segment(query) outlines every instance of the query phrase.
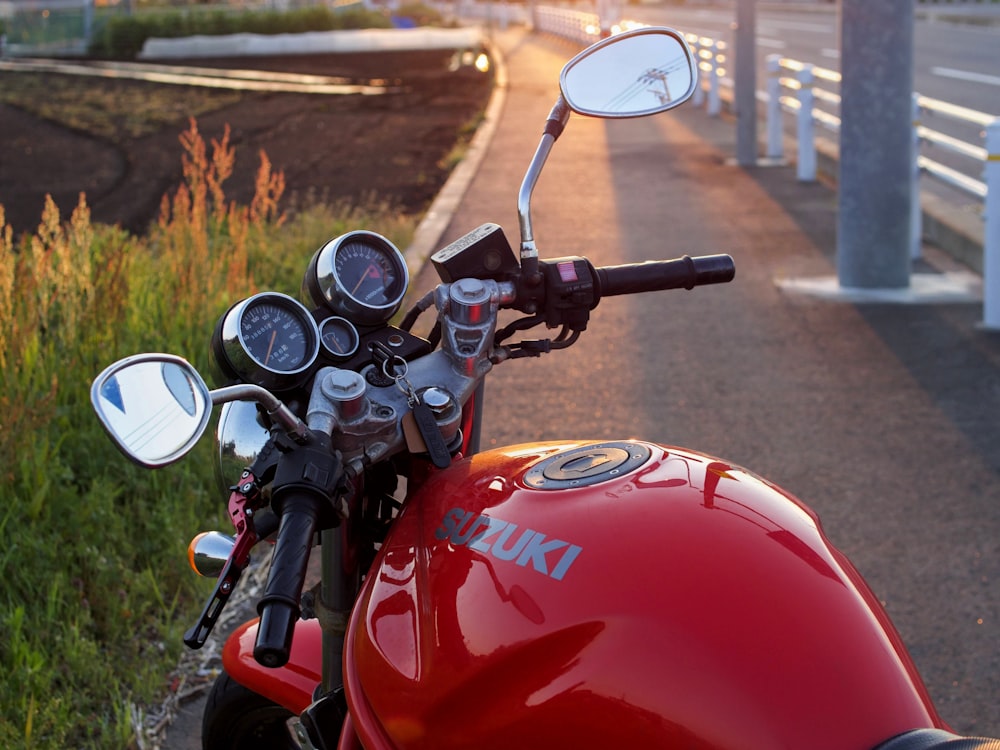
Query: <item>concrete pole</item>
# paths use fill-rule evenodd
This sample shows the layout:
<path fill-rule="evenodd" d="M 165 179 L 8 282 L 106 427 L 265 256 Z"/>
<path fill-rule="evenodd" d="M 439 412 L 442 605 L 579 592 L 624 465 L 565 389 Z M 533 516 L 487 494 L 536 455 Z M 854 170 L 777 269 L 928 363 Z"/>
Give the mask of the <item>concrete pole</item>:
<path fill-rule="evenodd" d="M 984 217 L 985 221 L 984 238 L 983 276 L 984 296 L 983 327 L 992 330 L 1000 330 L 1000 116 L 985 129 L 985 142 L 987 157 L 984 173 L 987 190 L 984 206 Z"/>
<path fill-rule="evenodd" d="M 909 287 L 912 184 L 912 101 L 914 20 L 914 0 L 841 0 L 841 112 L 837 262 L 839 284 L 843 287 L 896 289 Z"/>
<path fill-rule="evenodd" d="M 766 140 L 767 144 L 766 155 L 769 159 L 780 160 L 784 157 L 783 140 L 783 115 L 781 103 L 781 87 L 780 83 L 781 71 L 781 54 L 772 54 L 767 56 L 767 93 Z"/>
<path fill-rule="evenodd" d="M 741 166 L 752 166 L 756 164 L 758 148 L 757 142 L 756 78 L 755 12 L 756 0 L 737 0 L 735 33 L 734 100 L 737 116 L 737 138 L 736 151 L 737 163 Z"/>

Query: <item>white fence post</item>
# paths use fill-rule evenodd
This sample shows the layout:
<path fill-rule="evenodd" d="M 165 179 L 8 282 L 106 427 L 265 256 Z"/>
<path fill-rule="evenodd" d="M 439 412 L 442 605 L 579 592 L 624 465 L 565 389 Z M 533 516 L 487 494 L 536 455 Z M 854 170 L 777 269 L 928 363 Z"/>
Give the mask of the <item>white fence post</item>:
<path fill-rule="evenodd" d="M 767 76 L 766 141 L 766 157 L 773 159 L 783 159 L 783 124 L 782 119 L 780 74 L 781 76 L 781 54 L 772 54 L 767 56 Z"/>
<path fill-rule="evenodd" d="M 984 293 L 983 328 L 1000 329 L 1000 116 L 985 128 L 985 144 L 987 153 L 984 174 L 987 191 L 984 203 L 984 221 L 983 295 Z"/>
<path fill-rule="evenodd" d="M 710 48 L 711 53 L 708 100 L 707 111 L 709 115 L 714 117 L 719 115 L 721 111 L 720 84 L 718 70 L 718 57 L 720 53 L 720 41 L 714 40 Z"/>
<path fill-rule="evenodd" d="M 704 71 L 702 64 L 703 60 L 702 55 L 702 50 L 701 37 L 696 36 L 693 40 L 689 37 L 688 40 L 692 47 L 692 52 L 699 75 L 699 80 L 693 95 L 692 104 L 695 107 L 700 107 L 704 104 L 705 96 L 702 81 L 702 74 Z"/>
<path fill-rule="evenodd" d="M 813 84 L 814 80 L 813 65 L 808 63 L 803 65 L 797 76 L 800 86 L 798 93 L 799 107 L 797 124 L 798 152 L 797 179 L 803 182 L 816 181 L 817 165 L 813 115 L 814 101 Z"/>
<path fill-rule="evenodd" d="M 912 149 L 911 182 L 910 229 L 910 258 L 914 260 L 919 259 L 922 253 L 922 209 L 920 197 L 920 180 L 921 172 L 919 164 L 920 156 L 919 152 L 921 139 L 919 132 L 921 124 L 921 109 L 919 103 L 919 94 L 912 93 Z"/>

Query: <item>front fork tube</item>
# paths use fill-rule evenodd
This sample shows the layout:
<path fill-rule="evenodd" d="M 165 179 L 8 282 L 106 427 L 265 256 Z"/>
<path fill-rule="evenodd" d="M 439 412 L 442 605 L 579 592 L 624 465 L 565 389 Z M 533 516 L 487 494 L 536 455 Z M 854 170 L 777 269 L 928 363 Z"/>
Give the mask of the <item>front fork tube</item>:
<path fill-rule="evenodd" d="M 351 532 L 351 519 L 346 519 L 339 526 L 321 532 L 321 567 L 322 573 L 321 606 L 326 611 L 321 617 L 329 618 L 328 622 L 323 623 L 322 650 L 322 694 L 326 694 L 343 686 L 343 651 L 346 627 L 358 588 L 357 557 L 350 552 L 355 548 L 348 542 L 348 536 Z"/>
<path fill-rule="evenodd" d="M 260 666 L 253 657 L 253 644 L 256 640 L 257 620 L 247 622 L 229 636 L 223 650 L 223 666 L 237 682 L 298 714 L 317 698 L 327 695 L 343 686 L 343 651 L 347 624 L 359 584 L 357 559 L 351 552 L 354 548 L 348 541 L 353 532 L 352 519 L 345 519 L 339 526 L 321 532 L 320 559 L 321 581 L 314 603 L 315 619 L 299 621 L 296 626 L 289 665 L 276 669 Z"/>
<path fill-rule="evenodd" d="M 469 458 L 480 451 L 481 431 L 485 394 L 485 379 L 482 379 L 462 408 L 461 423 L 462 442 L 460 450 L 461 458 Z"/>

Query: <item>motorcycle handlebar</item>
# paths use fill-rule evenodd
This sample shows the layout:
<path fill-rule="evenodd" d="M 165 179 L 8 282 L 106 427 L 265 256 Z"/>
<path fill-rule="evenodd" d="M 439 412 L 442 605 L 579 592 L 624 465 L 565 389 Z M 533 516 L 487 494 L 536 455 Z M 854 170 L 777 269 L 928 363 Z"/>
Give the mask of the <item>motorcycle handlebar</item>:
<path fill-rule="evenodd" d="M 690 289 L 696 286 L 729 282 L 735 277 L 735 265 L 731 256 L 724 254 L 697 257 L 685 256 L 674 260 L 654 261 L 596 268 L 601 297 L 681 288 Z"/>
<path fill-rule="evenodd" d="M 284 498 L 281 508 L 281 519 L 264 596 L 257 605 L 260 619 L 253 657 L 261 665 L 272 668 L 281 667 L 288 662 L 295 623 L 300 613 L 299 602 L 317 523 L 319 507 L 316 498 L 308 493 L 295 492 Z"/>

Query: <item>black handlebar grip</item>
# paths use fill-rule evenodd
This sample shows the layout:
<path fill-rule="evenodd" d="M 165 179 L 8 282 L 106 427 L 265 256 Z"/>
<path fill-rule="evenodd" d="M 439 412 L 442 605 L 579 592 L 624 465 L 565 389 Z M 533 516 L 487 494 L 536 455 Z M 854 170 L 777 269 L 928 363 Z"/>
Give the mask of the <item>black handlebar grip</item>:
<path fill-rule="evenodd" d="M 735 265 L 731 256 L 723 254 L 697 257 L 685 256 L 674 260 L 656 261 L 596 268 L 601 297 L 680 288 L 691 289 L 696 286 L 729 282 L 735 277 Z"/>
<path fill-rule="evenodd" d="M 265 593 L 258 605 L 260 619 L 254 651 L 254 659 L 263 666 L 275 668 L 285 665 L 288 661 L 295 624 L 300 614 L 299 603 L 317 523 L 319 504 L 317 498 L 307 493 L 290 494 L 283 500 L 280 524 Z"/>

